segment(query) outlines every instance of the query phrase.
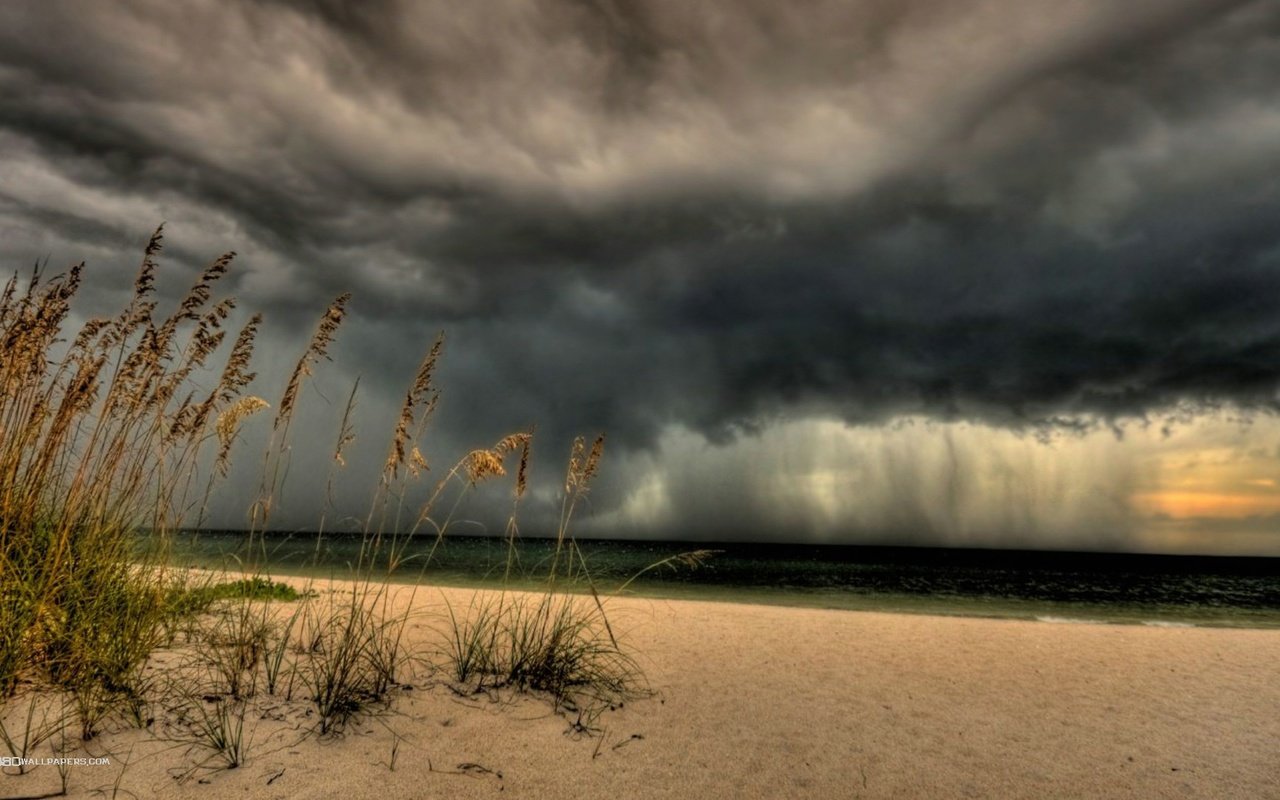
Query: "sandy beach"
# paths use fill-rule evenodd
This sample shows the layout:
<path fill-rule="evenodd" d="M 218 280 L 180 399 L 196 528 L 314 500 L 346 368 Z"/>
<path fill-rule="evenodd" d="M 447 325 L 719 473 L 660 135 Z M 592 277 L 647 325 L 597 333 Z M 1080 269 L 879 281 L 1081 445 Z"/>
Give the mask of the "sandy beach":
<path fill-rule="evenodd" d="M 884 798 L 1280 798 L 1280 631 L 1064 624 L 626 598 L 610 600 L 610 618 L 644 669 L 654 694 L 599 717 L 596 736 L 573 733 L 569 721 L 538 698 L 505 694 L 461 697 L 444 686 L 442 677 L 419 673 L 385 713 L 361 717 L 340 738 L 309 735 L 307 718 L 265 703 L 246 726 L 252 742 L 243 767 L 181 775 L 193 754 L 136 730 L 114 730 L 87 744 L 85 753 L 110 756 L 113 765 L 72 768 L 72 795 L 110 796 L 124 764 L 119 796 L 287 798 L 496 797 L 541 798 L 839 797 Z M 426 648 L 444 599 L 466 606 L 472 590 L 419 588 L 409 634 Z M 54 770 L 45 766 L 39 774 L 0 780 L 0 798 L 37 795 L 53 788 Z"/>

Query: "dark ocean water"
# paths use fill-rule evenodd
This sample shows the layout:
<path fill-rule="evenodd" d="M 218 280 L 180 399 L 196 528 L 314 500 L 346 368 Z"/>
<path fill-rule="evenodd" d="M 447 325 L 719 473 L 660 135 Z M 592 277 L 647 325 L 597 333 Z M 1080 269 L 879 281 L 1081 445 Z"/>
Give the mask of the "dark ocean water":
<path fill-rule="evenodd" d="M 1049 622 L 1093 621 L 1159 625 L 1205 625 L 1280 628 L 1280 559 L 765 544 L 706 544 L 589 540 L 578 543 L 593 584 L 602 592 L 612 591 L 652 564 L 698 548 L 717 549 L 700 567 L 662 567 L 645 572 L 627 588 L 627 593 L 648 596 L 919 613 L 1037 619 Z M 360 550 L 359 537 L 269 534 L 250 551 L 243 532 L 204 532 L 180 534 L 173 543 L 171 559 L 178 564 L 231 569 L 253 563 L 275 574 L 343 578 L 351 575 Z M 459 586 L 497 586 L 508 574 L 509 546 L 499 538 L 457 536 L 436 543 L 430 536 L 410 543 L 391 579 Z M 508 581 L 519 588 L 533 588 L 544 580 L 556 549 L 552 541 L 524 538 L 517 544 Z"/>

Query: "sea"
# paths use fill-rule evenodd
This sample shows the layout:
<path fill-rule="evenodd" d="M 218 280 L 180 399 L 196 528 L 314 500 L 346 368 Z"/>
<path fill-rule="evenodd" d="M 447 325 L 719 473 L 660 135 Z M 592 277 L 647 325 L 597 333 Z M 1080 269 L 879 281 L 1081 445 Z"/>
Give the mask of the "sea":
<path fill-rule="evenodd" d="M 1280 628 L 1280 558 L 1266 558 L 895 547 L 659 541 L 576 540 L 572 549 L 539 538 L 506 539 L 476 536 L 420 537 L 398 540 L 396 564 L 380 559 L 372 569 L 394 581 L 448 586 L 535 589 L 545 585 L 553 564 L 562 576 L 571 553 L 575 580 L 559 584 L 577 590 L 651 597 L 905 613 L 1035 620 L 1049 624 L 1096 623 L 1183 627 L 1198 626 Z M 362 537 L 311 533 L 269 533 L 252 537 L 237 531 L 190 531 L 175 535 L 165 550 L 172 564 L 231 570 L 250 568 L 278 576 L 350 578 L 359 567 Z"/>

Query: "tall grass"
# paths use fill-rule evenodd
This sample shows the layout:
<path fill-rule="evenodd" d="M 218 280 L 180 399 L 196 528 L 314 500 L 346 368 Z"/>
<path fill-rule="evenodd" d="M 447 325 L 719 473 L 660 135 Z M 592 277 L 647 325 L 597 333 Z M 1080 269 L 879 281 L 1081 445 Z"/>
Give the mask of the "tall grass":
<path fill-rule="evenodd" d="M 82 264 L 49 279 L 37 268 L 22 282 L 16 274 L 0 292 L 0 599 L 0 698 L 12 696 L 21 680 L 50 684 L 75 694 L 86 737 L 92 736 L 102 716 L 118 704 L 137 701 L 141 664 L 164 637 L 174 587 L 158 556 L 139 562 L 133 553 L 138 530 L 150 530 L 158 543 L 183 520 L 209 428 L 221 422 L 254 375 L 247 371 L 259 320 L 255 316 L 236 336 L 213 388 L 202 389 L 194 378 L 208 366 L 228 335 L 224 327 L 235 305 L 232 299 L 213 300 L 213 286 L 226 272 L 234 253 L 214 260 L 167 316 L 158 316 L 153 287 L 162 238 L 158 229 L 147 244 L 128 305 L 115 317 L 89 319 L 67 340 L 72 301 L 81 285 Z"/>
<path fill-rule="evenodd" d="M 578 713 L 578 725 L 604 709 L 646 692 L 642 674 L 633 657 L 620 646 L 586 560 L 569 528 L 574 511 L 586 498 L 603 456 L 604 436 L 597 437 L 589 449 L 581 436 L 573 444 L 565 477 L 555 545 L 542 592 L 510 591 L 509 582 L 516 557 L 518 532 L 516 513 L 525 489 L 528 441 L 522 454 L 520 474 L 516 481 L 512 514 L 507 526 L 507 566 L 502 589 L 494 595 L 476 596 L 461 615 L 450 605 L 445 633 L 447 654 L 455 680 L 479 689 L 507 687 L 546 694 L 558 709 Z"/>
<path fill-rule="evenodd" d="M 429 657 L 404 637 L 420 582 L 393 603 L 388 580 L 418 539 L 428 537 L 434 550 L 449 532 L 463 500 L 483 481 L 512 478 L 507 579 L 516 558 L 518 508 L 527 491 L 533 433 L 517 432 L 465 455 L 431 482 L 421 442 L 439 400 L 433 378 L 444 347 L 443 335 L 431 345 L 407 387 L 367 513 L 353 581 L 341 593 L 292 595 L 264 574 L 265 541 L 289 467 L 293 421 L 305 384 L 332 345 L 350 297 L 343 293 L 326 309 L 275 403 L 256 496 L 250 504 L 244 579 L 228 583 L 196 582 L 167 566 L 169 532 L 202 522 L 216 483 L 229 472 L 232 450 L 247 419 L 273 406 L 246 391 L 255 377 L 249 367 L 262 318 L 254 314 L 225 346 L 234 299 L 214 299 L 214 286 L 232 264 L 233 252 L 214 260 L 168 314 L 159 314 L 154 287 L 163 233 L 157 229 L 145 249 L 129 301 L 117 315 L 74 324 L 71 305 L 81 285 L 81 264 L 57 276 L 14 276 L 0 291 L 0 704 L 31 692 L 25 730 L 0 727 L 0 738 L 12 752 L 67 730 L 68 718 L 36 721 L 37 694 L 60 694 L 73 710 L 82 740 L 93 738 L 111 718 L 149 725 L 148 703 L 162 694 L 186 711 L 170 725 L 178 741 L 201 745 L 222 767 L 237 767 L 250 755 L 244 718 L 257 694 L 313 705 L 319 735 L 338 734 L 352 717 L 385 703 L 413 665 Z M 589 446 L 579 437 L 571 450 L 555 547 L 543 593 L 482 595 L 445 625 L 445 662 L 460 682 L 546 693 L 563 710 L 609 705 L 644 689 L 640 670 L 620 645 L 569 525 L 602 461 L 604 437 Z M 356 434 L 352 422 L 357 392 L 352 387 L 332 454 L 324 508 Z M 185 631 L 190 657 L 178 661 L 183 679 L 145 669 L 153 652 L 174 642 Z M 284 616 L 271 600 L 298 600 Z M 136 547 L 141 533 L 150 541 L 145 553 Z"/>

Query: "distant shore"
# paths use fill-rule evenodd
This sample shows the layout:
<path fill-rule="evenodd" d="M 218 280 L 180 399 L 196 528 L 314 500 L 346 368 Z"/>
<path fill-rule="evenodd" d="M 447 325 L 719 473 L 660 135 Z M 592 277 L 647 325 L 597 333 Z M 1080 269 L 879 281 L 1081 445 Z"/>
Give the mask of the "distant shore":
<path fill-rule="evenodd" d="M 568 720 L 534 698 L 499 695 L 458 696 L 436 675 L 418 675 L 386 714 L 362 718 L 339 741 L 299 736 L 299 720 L 265 718 L 253 721 L 253 744 L 245 765 L 179 783 L 172 774 L 180 755 L 133 730 L 107 734 L 91 748 L 130 759 L 121 786 L 139 796 L 282 798 L 501 797 L 545 798 L 1006 797 L 1069 798 L 1280 797 L 1275 757 L 1280 735 L 1280 631 L 1095 625 L 889 614 L 639 598 L 610 599 L 610 616 L 622 642 L 635 653 L 655 694 L 600 716 L 594 737 L 574 732 Z M 395 602 L 414 607 L 408 636 L 426 643 L 446 607 L 466 608 L 473 590 L 396 587 Z M 72 785 L 86 792 L 102 784 L 109 793 L 117 767 L 77 767 Z M 321 592 L 345 590 L 344 582 L 319 582 Z"/>

